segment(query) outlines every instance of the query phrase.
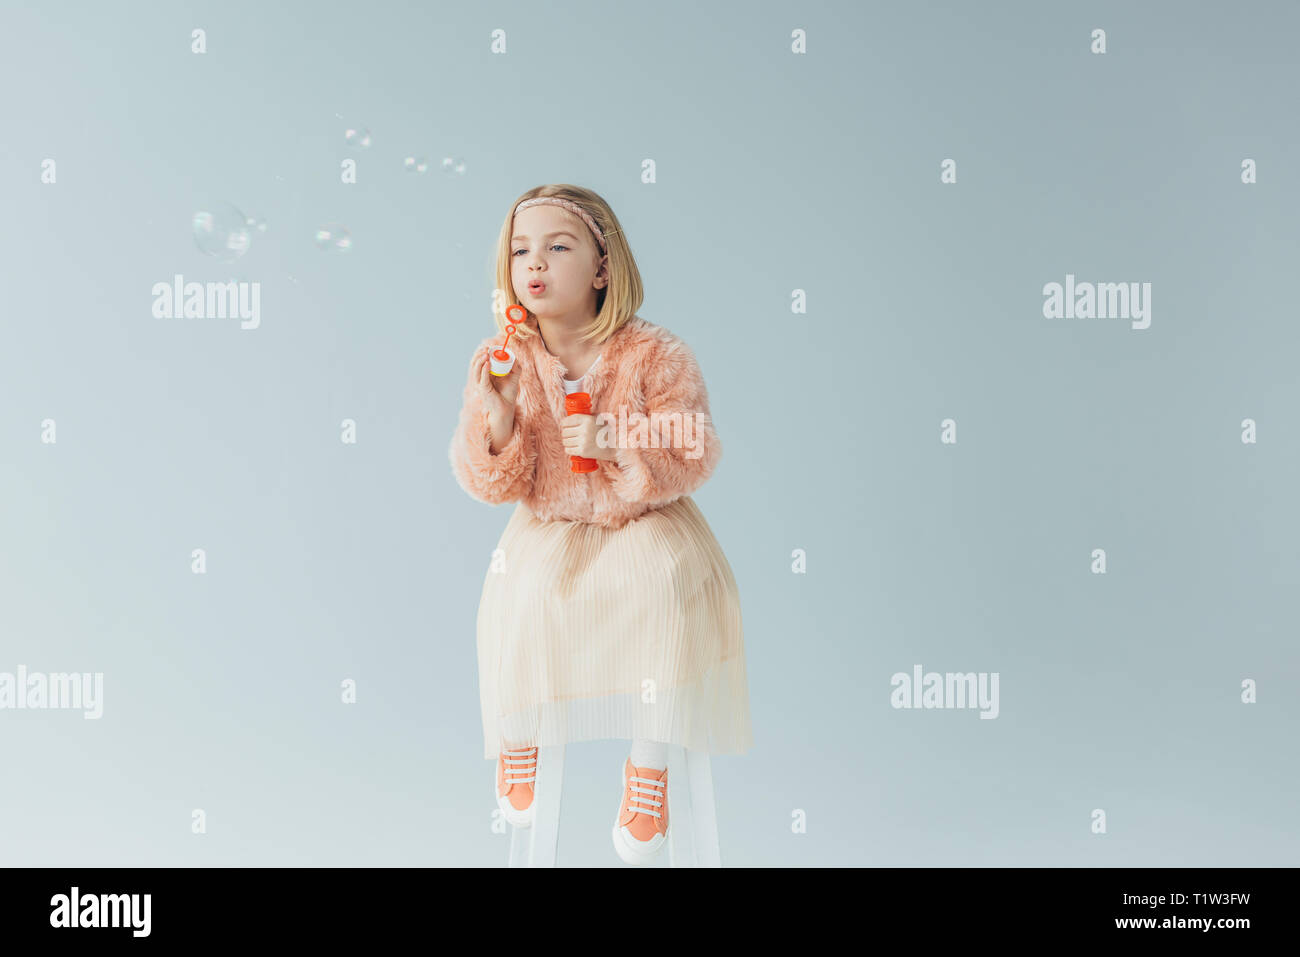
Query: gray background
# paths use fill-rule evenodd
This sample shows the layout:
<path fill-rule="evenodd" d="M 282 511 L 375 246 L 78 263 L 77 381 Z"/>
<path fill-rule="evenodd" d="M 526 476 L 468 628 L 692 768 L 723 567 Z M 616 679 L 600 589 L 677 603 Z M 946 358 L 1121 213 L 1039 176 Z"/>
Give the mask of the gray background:
<path fill-rule="evenodd" d="M 730 559 L 742 593 L 756 748 L 713 760 L 725 865 L 1296 865 L 1298 472 L 1295 294 L 1300 16 L 1294 4 L 694 4 L 242 4 L 4 4 L 0 37 L 3 335 L 0 351 L 0 670 L 104 672 L 104 718 L 63 711 L 0 711 L 0 861 L 28 865 L 502 865 L 509 839 L 490 830 L 493 763 L 482 760 L 473 628 L 479 589 L 510 508 L 477 504 L 454 483 L 447 457 L 470 353 L 491 325 L 493 241 L 512 199 L 534 184 L 571 181 L 600 191 L 620 215 L 648 287 L 641 315 L 683 336 L 702 363 L 725 453 L 697 499 Z M 624 741 L 570 745 L 559 864 L 621 867 L 610 843 Z M 1001 715 L 891 709 L 889 676 L 920 663 L 926 670 L 999 672 Z M 151 286 L 180 272 L 189 280 L 262 282 L 262 325 L 153 318 Z M 1042 318 L 1042 286 L 1070 274 L 1085 282 L 1152 282 L 1153 324 Z M 229 201 L 270 225 L 233 267 L 197 250 L 189 219 L 208 197 Z M 344 222 L 356 245 L 342 256 L 316 249 L 313 230 Z M 359 123 L 373 134 L 368 152 L 349 151 L 342 131 Z M 359 183 L 340 184 L 339 162 L 358 158 Z M 1259 185 L 1239 183 L 1242 158 L 1259 162 Z M 939 422 L 957 419 L 959 444 L 939 444 Z M 359 422 L 358 445 L 338 441 L 343 417 Z M 360 684 L 355 707 L 338 702 L 344 677 Z M 38 441 L 43 418 L 58 420 L 58 445 Z M 208 549 L 208 575 L 189 572 L 194 547 Z M 938 183 L 943 159 L 958 161 L 958 185 Z M 401 168 L 408 153 L 431 158 L 426 175 Z M 1108 54 L 1088 52 L 1094 27 L 1108 31 Z M 1259 422 L 1259 444 L 1240 443 L 1244 417 Z M 1258 705 L 1238 701 L 1246 677 L 1259 681 Z M 1091 809 L 1106 809 L 1108 834 L 1090 834 Z M 792 29 L 808 30 L 808 54 L 790 53 Z M 1090 573 L 1092 549 L 1107 549 L 1109 573 Z M 791 314 L 791 290 L 807 290 L 808 314 Z M 190 833 L 191 809 L 207 811 L 208 833 Z M 189 52 L 194 27 L 207 30 L 208 53 Z M 39 182 L 44 158 L 57 160 L 57 185 Z M 495 28 L 507 30 L 508 54 L 489 53 Z M 658 183 L 639 182 L 645 157 L 657 161 Z M 807 549 L 807 574 L 791 574 L 794 548 Z M 808 813 L 807 834 L 790 833 L 795 808 Z M 464 175 L 443 172 L 442 156 L 464 158 Z"/>

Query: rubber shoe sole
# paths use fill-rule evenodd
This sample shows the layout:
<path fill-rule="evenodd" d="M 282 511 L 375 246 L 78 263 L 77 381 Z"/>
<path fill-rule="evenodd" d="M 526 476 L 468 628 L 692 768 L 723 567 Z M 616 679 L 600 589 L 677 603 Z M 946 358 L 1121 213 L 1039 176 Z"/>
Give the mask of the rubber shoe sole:
<path fill-rule="evenodd" d="M 533 824 L 535 801 L 522 811 L 514 808 L 507 797 L 496 793 L 496 787 L 494 782 L 493 793 L 505 819 L 513 826 L 517 828 L 529 828 Z"/>
<path fill-rule="evenodd" d="M 671 819 L 663 834 L 657 834 L 648 842 L 642 842 L 631 835 L 626 829 L 617 823 L 622 811 L 622 804 L 616 817 L 616 822 L 612 830 L 612 837 L 616 853 L 625 863 L 635 866 L 644 866 L 654 861 L 662 850 L 667 838 L 668 833 L 674 825 Z M 621 769 L 619 781 L 621 791 L 625 791 L 628 784 Z M 665 792 L 665 807 L 667 803 L 667 797 Z"/>

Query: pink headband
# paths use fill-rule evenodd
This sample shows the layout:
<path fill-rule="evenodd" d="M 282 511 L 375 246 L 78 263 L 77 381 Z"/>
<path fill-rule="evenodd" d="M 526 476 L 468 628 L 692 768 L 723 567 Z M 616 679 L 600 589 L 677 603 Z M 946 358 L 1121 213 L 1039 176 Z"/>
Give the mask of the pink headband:
<path fill-rule="evenodd" d="M 570 211 L 581 217 L 594 234 L 603 253 L 606 249 L 606 243 L 602 233 L 589 213 L 577 204 L 559 197 L 548 196 L 534 198 L 523 201 L 515 208 L 514 215 L 526 208 L 541 204 L 557 205 Z"/>

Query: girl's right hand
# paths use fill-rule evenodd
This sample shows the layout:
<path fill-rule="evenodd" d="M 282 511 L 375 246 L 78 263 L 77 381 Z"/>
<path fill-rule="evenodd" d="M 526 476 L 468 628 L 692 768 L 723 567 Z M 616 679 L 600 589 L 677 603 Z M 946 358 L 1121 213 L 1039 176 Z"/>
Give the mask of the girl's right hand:
<path fill-rule="evenodd" d="M 490 371 L 489 353 L 497 346 L 487 346 L 480 354 L 478 375 L 480 391 L 488 414 L 499 420 L 513 418 L 520 385 L 520 365 L 518 357 L 508 376 L 493 375 Z"/>

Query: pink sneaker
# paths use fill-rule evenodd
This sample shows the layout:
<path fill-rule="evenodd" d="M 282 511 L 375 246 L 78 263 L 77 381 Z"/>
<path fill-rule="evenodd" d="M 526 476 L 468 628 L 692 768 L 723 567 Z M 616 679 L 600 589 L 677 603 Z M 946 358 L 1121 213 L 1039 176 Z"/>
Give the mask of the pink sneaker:
<path fill-rule="evenodd" d="M 526 828 L 532 825 L 538 747 L 502 750 L 498 759 L 496 781 L 496 792 L 497 802 L 508 822 L 517 828 Z"/>
<path fill-rule="evenodd" d="M 621 780 L 623 796 L 612 834 L 615 848 L 621 859 L 629 864 L 638 865 L 649 863 L 658 853 L 666 839 L 668 824 L 667 789 L 667 771 L 633 766 L 629 757 L 625 762 Z"/>

